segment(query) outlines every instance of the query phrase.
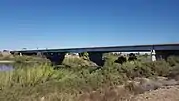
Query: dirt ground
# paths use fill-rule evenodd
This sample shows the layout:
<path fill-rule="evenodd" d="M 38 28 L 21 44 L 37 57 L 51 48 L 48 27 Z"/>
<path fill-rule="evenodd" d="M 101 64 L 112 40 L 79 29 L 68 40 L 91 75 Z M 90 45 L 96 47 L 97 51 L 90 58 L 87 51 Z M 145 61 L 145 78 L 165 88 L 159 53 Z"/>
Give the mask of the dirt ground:
<path fill-rule="evenodd" d="M 151 91 L 145 92 L 144 94 L 140 94 L 134 97 L 131 101 L 179 101 L 179 86 L 169 86 L 171 87 L 166 87 Z"/>
<path fill-rule="evenodd" d="M 179 85 L 178 81 L 174 80 L 168 80 L 168 79 L 164 77 L 160 77 L 156 80 L 154 80 L 146 78 L 136 78 L 134 82 L 130 82 L 126 85 L 123 85 L 105 89 L 103 94 L 96 91 L 82 95 L 78 101 L 179 101 Z"/>

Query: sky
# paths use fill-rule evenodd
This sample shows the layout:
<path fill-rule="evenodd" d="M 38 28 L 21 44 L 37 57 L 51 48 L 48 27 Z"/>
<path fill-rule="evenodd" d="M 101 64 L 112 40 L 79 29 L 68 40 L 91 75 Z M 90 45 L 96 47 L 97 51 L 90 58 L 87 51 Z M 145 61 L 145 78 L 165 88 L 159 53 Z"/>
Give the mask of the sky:
<path fill-rule="evenodd" d="M 90 47 L 95 46 L 117 46 L 130 45 L 151 44 L 174 43 L 179 43 L 179 0 L 0 0 L 0 49 L 19 50 L 23 48 L 31 49 L 58 48 Z"/>

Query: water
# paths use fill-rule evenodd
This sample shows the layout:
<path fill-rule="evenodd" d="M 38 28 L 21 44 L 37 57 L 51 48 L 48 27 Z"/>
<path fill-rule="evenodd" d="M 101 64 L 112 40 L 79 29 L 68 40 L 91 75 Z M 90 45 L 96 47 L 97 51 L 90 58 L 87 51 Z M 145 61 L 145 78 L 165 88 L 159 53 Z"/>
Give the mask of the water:
<path fill-rule="evenodd" d="M 10 71 L 14 69 L 12 65 L 8 64 L 0 64 L 0 71 Z"/>

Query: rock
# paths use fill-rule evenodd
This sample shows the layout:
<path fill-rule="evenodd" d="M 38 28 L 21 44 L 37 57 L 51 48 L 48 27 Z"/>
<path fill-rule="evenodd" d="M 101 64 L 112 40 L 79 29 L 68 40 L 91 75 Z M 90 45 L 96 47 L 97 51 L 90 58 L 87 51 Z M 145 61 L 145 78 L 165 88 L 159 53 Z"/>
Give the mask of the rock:
<path fill-rule="evenodd" d="M 173 78 L 177 81 L 179 81 L 179 75 L 177 75 Z"/>
<path fill-rule="evenodd" d="M 45 97 L 41 97 L 40 101 L 44 101 L 45 99 Z"/>
<path fill-rule="evenodd" d="M 146 78 L 136 78 L 133 80 L 136 82 L 134 82 L 133 82 L 135 86 L 135 90 L 139 93 L 142 93 L 146 91 L 155 90 L 164 86 L 171 86 L 178 85 L 179 83 L 179 81 L 177 81 L 174 79 L 169 79 L 165 77 L 158 77 L 154 80 Z M 138 82 L 140 83 L 135 83 Z"/>
<path fill-rule="evenodd" d="M 162 85 L 162 84 L 158 82 L 155 82 L 152 81 L 143 83 L 142 84 L 138 86 L 144 91 L 142 92 L 153 90 L 155 90 L 163 86 Z"/>
<path fill-rule="evenodd" d="M 174 79 L 169 79 L 171 80 L 165 80 L 161 81 L 161 82 L 163 86 L 171 86 L 178 85 L 179 83 L 179 82 Z"/>
<path fill-rule="evenodd" d="M 162 87 L 162 83 L 154 81 L 154 80 L 146 78 L 135 78 L 134 81 L 135 79 L 134 85 L 135 89 L 134 89 L 136 93 L 142 93 L 146 91 L 154 90 L 158 88 Z"/>
<path fill-rule="evenodd" d="M 169 78 L 159 76 L 155 78 L 157 79 L 155 80 L 160 81 L 167 80 Z"/>

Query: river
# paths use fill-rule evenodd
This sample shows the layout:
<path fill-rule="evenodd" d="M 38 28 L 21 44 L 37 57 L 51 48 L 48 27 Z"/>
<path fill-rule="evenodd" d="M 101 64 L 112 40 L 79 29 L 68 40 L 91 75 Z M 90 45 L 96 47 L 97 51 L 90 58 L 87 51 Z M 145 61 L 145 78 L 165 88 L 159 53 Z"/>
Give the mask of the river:
<path fill-rule="evenodd" d="M 9 71 L 14 69 L 12 65 L 10 64 L 0 64 L 0 71 Z"/>

